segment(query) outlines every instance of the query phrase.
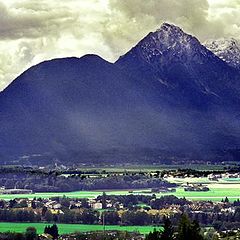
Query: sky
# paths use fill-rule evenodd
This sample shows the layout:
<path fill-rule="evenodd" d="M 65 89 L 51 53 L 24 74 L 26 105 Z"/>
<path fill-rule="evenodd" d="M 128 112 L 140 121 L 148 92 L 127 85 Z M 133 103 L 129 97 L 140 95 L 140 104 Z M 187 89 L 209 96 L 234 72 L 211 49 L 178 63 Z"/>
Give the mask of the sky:
<path fill-rule="evenodd" d="M 86 54 L 91 53 L 98 54 L 108 61 L 113 62 L 126 52 L 151 31 L 154 31 L 160 27 L 163 22 L 168 22 L 180 26 L 185 31 L 196 36 L 203 42 L 209 39 L 228 38 L 232 37 L 238 39 L 240 38 L 240 0 L 0 0 L 0 91 L 4 89 L 7 85 L 26 69 L 45 60 L 62 57 L 68 57 L 73 56 L 80 57 Z"/>

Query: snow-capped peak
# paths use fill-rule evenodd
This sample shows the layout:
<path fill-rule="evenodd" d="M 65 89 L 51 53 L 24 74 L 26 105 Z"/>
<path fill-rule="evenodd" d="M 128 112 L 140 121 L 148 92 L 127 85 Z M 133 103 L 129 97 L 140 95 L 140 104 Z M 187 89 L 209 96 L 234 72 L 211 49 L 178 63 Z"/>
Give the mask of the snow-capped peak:
<path fill-rule="evenodd" d="M 222 39 L 214 40 L 209 40 L 204 43 L 205 46 L 216 55 L 224 61 L 228 63 L 229 65 L 233 67 L 240 68 L 240 45 L 237 39 L 231 38 L 227 39 L 221 38 Z"/>
<path fill-rule="evenodd" d="M 164 22 L 158 30 L 157 28 L 157 32 L 162 31 L 164 31 L 170 33 L 172 32 L 173 34 L 173 32 L 179 34 L 184 34 L 183 30 L 179 27 L 175 25 L 168 23 Z"/>
<path fill-rule="evenodd" d="M 198 50 L 195 48 L 201 48 L 200 42 L 194 37 L 184 32 L 181 28 L 169 23 L 163 23 L 160 28 L 156 31 L 149 34 L 137 45 L 140 50 L 142 56 L 144 60 L 152 64 L 154 62 L 159 62 L 160 59 L 166 57 L 176 58 L 181 59 L 183 55 L 187 57 L 191 58 L 192 54 Z M 185 57 L 183 61 L 186 61 Z"/>

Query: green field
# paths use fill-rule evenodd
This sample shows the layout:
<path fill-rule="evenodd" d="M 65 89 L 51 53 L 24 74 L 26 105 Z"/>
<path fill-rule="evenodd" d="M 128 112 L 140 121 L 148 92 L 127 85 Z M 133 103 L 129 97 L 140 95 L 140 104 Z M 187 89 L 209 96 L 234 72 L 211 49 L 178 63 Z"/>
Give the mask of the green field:
<path fill-rule="evenodd" d="M 112 173 L 125 172 L 125 171 L 130 172 L 141 172 L 141 171 L 145 172 L 158 171 L 168 170 L 187 169 L 193 169 L 201 171 L 212 170 L 216 171 L 220 170 L 224 170 L 225 167 L 234 166 L 235 166 L 235 162 L 226 165 L 208 164 L 209 165 L 204 164 L 200 164 L 176 165 L 178 164 L 172 165 L 163 164 L 149 165 L 134 165 L 128 164 L 124 165 L 108 166 L 95 166 L 93 167 L 83 166 L 79 169 L 82 171 L 96 171 L 100 172 L 105 171 L 108 173 Z"/>
<path fill-rule="evenodd" d="M 179 184 L 180 185 L 188 183 L 201 183 L 209 187 L 210 191 L 206 192 L 185 192 L 183 187 L 178 187 L 175 193 L 156 193 L 157 197 L 168 195 L 174 195 L 178 197 L 185 197 L 192 200 L 205 200 L 220 201 L 227 196 L 232 201 L 240 198 L 240 178 L 226 178 L 220 179 L 216 182 L 211 181 L 207 178 L 191 178 L 167 178 L 167 181 Z M 50 193 L 44 192 L 46 193 L 24 194 L 12 194 L 6 195 L 0 194 L 0 199 L 10 200 L 16 198 L 27 198 L 31 199 L 35 197 L 37 198 L 41 197 L 42 198 L 49 198 L 59 196 L 61 197 L 64 196 L 71 198 L 95 198 L 100 195 L 101 195 L 104 190 L 100 191 L 82 191 L 70 192 Z M 106 193 L 110 195 L 126 195 L 131 193 L 127 190 L 105 190 Z M 131 194 L 142 195 L 140 194 L 148 195 L 152 195 L 150 189 L 146 189 L 142 190 L 134 190 Z"/>
<path fill-rule="evenodd" d="M 30 226 L 35 227 L 37 230 L 38 234 L 39 234 L 43 233 L 44 229 L 47 224 L 43 223 L 7 223 L 3 222 L 5 223 L 0 223 L 0 232 L 14 231 L 15 232 L 25 232 L 26 228 Z M 102 231 L 104 226 L 100 225 L 93 225 L 73 224 L 57 224 L 59 231 L 60 234 L 64 234 L 78 232 L 100 231 Z M 123 226 L 113 225 L 111 226 L 105 226 L 105 230 L 113 230 L 126 231 L 133 232 L 137 231 L 141 233 L 142 234 L 146 234 L 153 230 L 155 228 L 151 226 Z"/>
<path fill-rule="evenodd" d="M 181 187 L 177 188 L 177 192 L 173 194 L 177 196 L 178 197 L 185 197 L 192 200 L 204 200 L 221 201 L 223 198 L 228 197 L 230 201 L 233 201 L 239 198 L 240 198 L 240 180 L 237 178 L 233 179 L 223 178 L 216 182 L 211 181 L 207 178 L 174 178 L 170 179 L 166 179 L 169 181 L 172 182 L 179 184 L 194 183 L 201 183 L 208 186 L 210 190 L 211 191 L 205 192 L 185 192 L 183 188 Z"/>
<path fill-rule="evenodd" d="M 187 199 L 196 200 L 203 200 L 220 201 L 224 198 L 228 196 L 229 200 L 233 201 L 239 198 L 240 198 L 240 189 L 232 188 L 229 186 L 228 188 L 227 186 L 224 188 L 216 188 L 209 186 L 210 187 L 210 191 L 206 192 L 187 192 L 182 188 L 178 188 L 175 194 L 174 195 L 178 197 L 186 197 Z"/>
<path fill-rule="evenodd" d="M 78 191 L 76 192 L 52 192 L 50 193 L 46 192 L 42 193 L 26 194 L 0 194 L 0 199 L 10 200 L 16 198 L 26 198 L 33 199 L 34 197 L 37 198 L 49 198 L 58 196 L 62 197 L 65 196 L 71 198 L 94 198 L 102 194 L 104 192 L 102 191 Z M 114 194 L 118 195 L 122 194 L 124 195 L 128 194 L 128 191 L 106 191 L 110 194 Z"/>
<path fill-rule="evenodd" d="M 183 188 L 179 187 L 175 193 L 161 193 L 155 194 L 159 197 L 165 195 L 174 195 L 178 197 L 185 197 L 189 199 L 196 200 L 204 200 L 221 201 L 221 199 L 227 197 L 231 200 L 235 200 L 240 197 L 240 184 L 234 184 L 228 183 L 230 184 L 209 184 L 210 191 L 206 192 L 185 192 Z M 35 197 L 37 198 L 41 197 L 42 198 L 48 198 L 58 196 L 64 196 L 72 198 L 94 198 L 102 194 L 102 191 L 78 191 L 80 192 L 47 193 L 25 194 L 0 195 L 0 199 L 10 200 L 16 198 L 27 198 L 31 199 Z M 110 195 L 125 195 L 130 193 L 126 190 L 118 191 L 107 191 L 106 193 Z M 146 193 L 146 188 L 143 192 L 143 190 L 134 191 L 133 194 L 139 195 L 143 194 L 148 195 L 152 195 L 152 193 Z"/>
<path fill-rule="evenodd" d="M 224 178 L 220 179 L 217 181 L 212 181 L 210 180 L 206 177 L 201 177 L 197 178 L 197 177 L 192 178 L 188 177 L 183 178 L 179 178 L 169 177 L 171 178 L 166 178 L 167 181 L 173 183 L 181 184 L 188 183 L 194 183 L 211 184 L 209 185 L 216 184 L 239 184 L 240 187 L 240 178 Z"/>

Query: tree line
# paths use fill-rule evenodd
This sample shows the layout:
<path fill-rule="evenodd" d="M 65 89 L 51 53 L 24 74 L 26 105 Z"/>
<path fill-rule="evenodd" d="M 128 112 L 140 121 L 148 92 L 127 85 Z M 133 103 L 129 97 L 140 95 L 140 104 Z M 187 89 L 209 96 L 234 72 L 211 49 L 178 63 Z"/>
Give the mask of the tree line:
<path fill-rule="evenodd" d="M 3 186 L 8 189 L 16 188 L 21 189 L 30 189 L 36 192 L 65 192 L 87 190 L 115 189 L 134 189 L 155 188 L 159 188 L 163 187 L 168 188 L 176 187 L 176 184 L 167 182 L 158 176 L 156 177 L 152 175 L 139 174 L 123 175 L 119 175 L 109 174 L 105 176 L 98 176 L 94 177 L 83 175 L 75 175 L 66 177 L 61 175 L 55 174 L 54 173 L 48 174 L 40 172 L 30 172 L 17 172 L 13 174 L 7 172 L 0 173 L 0 186 Z"/>

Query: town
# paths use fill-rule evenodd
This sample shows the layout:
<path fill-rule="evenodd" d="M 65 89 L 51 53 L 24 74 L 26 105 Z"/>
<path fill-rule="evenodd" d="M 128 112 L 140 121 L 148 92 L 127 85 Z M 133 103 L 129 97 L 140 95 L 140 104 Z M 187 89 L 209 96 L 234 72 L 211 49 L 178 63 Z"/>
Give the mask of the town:
<path fill-rule="evenodd" d="M 187 214 L 190 218 L 198 221 L 203 226 L 213 226 L 216 231 L 237 230 L 240 226 L 240 201 L 238 200 L 231 202 L 226 198 L 219 202 L 205 201 L 191 201 L 184 198 L 178 198 L 174 196 L 165 196 L 158 198 L 153 194 L 151 196 L 141 195 L 129 195 L 121 196 L 107 195 L 104 191 L 101 195 L 93 199 L 73 199 L 65 197 L 54 197 L 47 199 L 36 198 L 30 199 L 22 199 L 0 200 L 0 222 L 33 222 L 53 223 L 98 224 L 102 225 L 104 220 L 104 224 L 109 225 L 118 225 L 122 226 L 127 225 L 141 226 L 145 225 L 162 226 L 165 217 L 169 218 L 173 224 L 177 224 L 183 213 Z"/>
<path fill-rule="evenodd" d="M 142 239 L 147 238 L 146 234 L 155 229 L 162 229 L 167 218 L 175 230 L 185 214 L 191 221 L 195 221 L 200 225 L 202 234 L 208 239 L 212 239 L 208 234 L 221 237 L 237 233 L 240 226 L 240 198 L 237 190 L 239 185 L 239 168 L 233 168 L 226 170 L 210 170 L 206 171 L 187 169 L 161 170 L 153 169 L 149 171 L 132 171 L 120 170 L 116 171 L 77 169 L 51 170 L 26 167 L 2 167 L 0 175 L 0 193 L 1 197 L 0 204 L 0 226 L 5 223 L 26 224 L 30 227 L 36 224 L 44 224 L 45 228 L 38 231 L 40 239 L 50 239 L 51 227 L 57 225 L 60 230 L 59 239 L 78 239 L 73 233 L 77 231 L 84 240 L 87 234 L 97 234 L 90 229 L 97 229 L 101 230 L 97 235 L 105 239 L 106 236 L 102 236 L 104 230 L 108 235 L 117 237 L 127 231 L 129 239 Z M 75 226 L 70 235 L 64 229 L 68 225 Z M 140 229 L 147 226 L 147 232 Z M 133 228 L 125 230 L 126 226 Z M 9 226 L 4 225 L 5 229 Z"/>

